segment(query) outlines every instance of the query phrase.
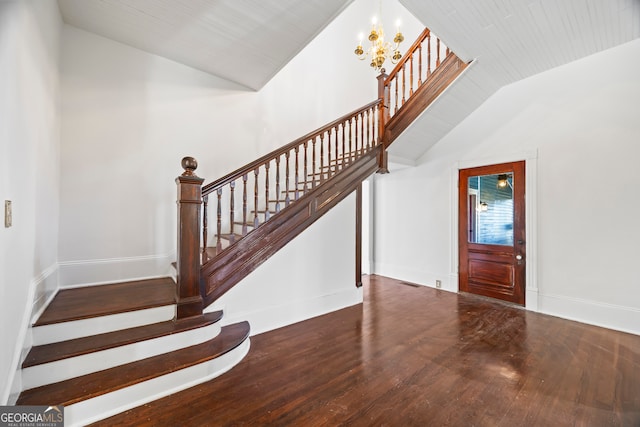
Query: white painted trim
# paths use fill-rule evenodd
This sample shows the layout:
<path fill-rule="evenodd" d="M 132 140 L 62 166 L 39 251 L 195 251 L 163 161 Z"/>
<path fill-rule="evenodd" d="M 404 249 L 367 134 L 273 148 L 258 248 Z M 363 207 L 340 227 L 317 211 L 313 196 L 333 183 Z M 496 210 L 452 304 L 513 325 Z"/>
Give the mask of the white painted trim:
<path fill-rule="evenodd" d="M 211 325 L 134 343 L 52 362 L 29 367 L 22 369 L 22 383 L 25 390 L 77 377 L 165 353 L 203 343 L 214 338 L 219 334 L 221 329 L 220 321 Z"/>
<path fill-rule="evenodd" d="M 246 339 L 241 345 L 220 357 L 188 368 L 183 369 L 106 394 L 71 405 L 65 407 L 65 425 L 69 427 L 87 425 L 130 409 L 161 398 L 215 378 L 228 371 L 240 362 L 248 353 L 250 346 L 250 340 Z"/>
<path fill-rule="evenodd" d="M 55 262 L 30 281 L 27 294 L 26 305 L 23 311 L 23 316 L 20 325 L 20 330 L 16 341 L 19 345 L 15 348 L 10 370 L 10 375 L 7 379 L 7 383 L 2 391 L 2 400 L 3 404 L 14 405 L 22 389 L 22 378 L 20 372 L 22 362 L 33 344 L 33 340 L 30 327 L 35 300 L 36 289 L 38 289 L 42 283 L 53 281 L 53 286 L 57 287 L 57 276 L 58 266 Z"/>
<path fill-rule="evenodd" d="M 540 292 L 538 295 L 539 301 L 539 312 L 571 320 L 602 327 L 640 335 L 640 309 L 588 300 L 584 299 Z"/>
<path fill-rule="evenodd" d="M 363 303 L 363 297 L 362 288 L 357 288 L 353 285 L 353 289 L 304 300 L 288 301 L 285 304 L 263 308 L 259 310 L 238 312 L 225 311 L 225 315 L 222 321 L 222 326 L 247 320 L 251 326 L 251 336 L 286 326 L 348 307 Z"/>
<path fill-rule="evenodd" d="M 136 281 L 150 280 L 170 277 L 176 282 L 177 280 L 169 273 L 164 275 L 150 276 L 134 277 L 116 280 L 110 280 L 98 282 L 85 283 L 73 285 L 70 285 L 59 288 L 59 290 L 77 289 L 82 288 L 97 286 L 109 285 L 113 284 L 126 283 Z"/>
<path fill-rule="evenodd" d="M 121 281 L 142 280 L 150 278 L 165 277 L 170 276 L 171 264 L 175 259 L 175 252 L 166 254 L 117 258 L 70 261 L 59 262 L 59 280 L 61 288 L 68 288 L 79 285 L 86 286 L 97 284 L 114 283 Z"/>
<path fill-rule="evenodd" d="M 41 345 L 120 330 L 155 323 L 171 320 L 175 317 L 175 305 L 167 305 L 158 307 L 85 319 L 39 326 L 32 328 L 33 338 L 33 345 Z"/>
<path fill-rule="evenodd" d="M 537 149 L 510 153 L 503 153 L 484 158 L 460 161 L 453 165 L 451 171 L 450 202 L 452 217 L 450 225 L 451 240 L 450 275 L 458 277 L 458 257 L 459 253 L 458 240 L 458 184 L 459 170 L 510 162 L 525 161 L 525 212 L 526 244 L 527 251 L 526 264 L 525 308 L 532 311 L 538 311 L 538 297 L 537 268 L 538 264 L 537 249 L 537 162 L 538 154 Z M 455 288 L 459 291 L 459 282 Z"/>
<path fill-rule="evenodd" d="M 440 289 L 452 292 L 457 292 L 457 281 L 452 281 L 452 275 L 448 274 L 440 274 L 420 269 L 417 269 L 410 266 L 376 262 L 375 268 L 376 274 L 397 279 L 424 286 L 436 288 L 436 280 L 442 281 L 442 286 Z"/>

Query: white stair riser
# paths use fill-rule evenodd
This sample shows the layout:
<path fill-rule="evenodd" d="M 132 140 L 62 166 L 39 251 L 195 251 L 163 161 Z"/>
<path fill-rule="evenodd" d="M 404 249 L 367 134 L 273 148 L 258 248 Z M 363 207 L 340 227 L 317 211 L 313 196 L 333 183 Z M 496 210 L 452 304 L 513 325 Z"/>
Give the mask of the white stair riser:
<path fill-rule="evenodd" d="M 175 317 L 175 304 L 153 308 L 78 320 L 39 326 L 32 328 L 33 346 L 41 345 L 110 332 L 171 320 Z"/>
<path fill-rule="evenodd" d="M 22 382 L 24 390 L 65 380 L 103 370 L 117 366 L 198 344 L 212 339 L 220 333 L 221 328 L 219 322 L 208 326 L 121 346 L 78 356 L 22 369 Z"/>
<path fill-rule="evenodd" d="M 250 341 L 248 337 L 241 345 L 222 356 L 206 362 L 187 368 L 183 369 L 116 391 L 90 399 L 65 407 L 65 426 L 83 426 L 161 398 L 220 376 L 238 364 L 248 352 L 250 347 Z"/>

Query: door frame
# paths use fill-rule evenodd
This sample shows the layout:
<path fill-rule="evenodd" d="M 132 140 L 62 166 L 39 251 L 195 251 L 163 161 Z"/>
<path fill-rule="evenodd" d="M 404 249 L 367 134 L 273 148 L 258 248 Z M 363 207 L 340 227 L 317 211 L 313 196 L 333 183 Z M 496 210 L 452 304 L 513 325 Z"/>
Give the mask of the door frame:
<path fill-rule="evenodd" d="M 517 153 L 503 154 L 497 154 L 486 158 L 460 161 L 454 163 L 451 168 L 450 208 L 451 216 L 450 229 L 451 241 L 450 268 L 450 283 L 455 290 L 459 292 L 459 245 L 458 234 L 459 208 L 458 204 L 459 170 L 512 162 L 525 161 L 525 228 L 527 247 L 527 255 L 525 259 L 525 308 L 534 311 L 538 311 L 537 252 L 537 169 L 537 161 L 538 155 L 537 150 L 529 150 Z"/>
<path fill-rule="evenodd" d="M 460 176 L 465 181 L 459 181 L 459 263 L 459 287 L 462 291 L 462 285 L 466 285 L 465 292 L 487 296 L 525 306 L 526 292 L 526 245 L 525 241 L 526 231 L 525 217 L 526 207 L 524 197 L 526 193 L 526 162 L 518 161 L 460 170 Z M 513 203 L 511 219 L 512 231 L 512 244 L 495 244 L 470 240 L 469 235 L 471 231 L 476 232 L 476 226 L 471 226 L 470 221 L 477 219 L 476 210 L 477 196 L 472 194 L 469 182 L 472 177 L 489 176 L 496 177 L 500 174 L 508 174 L 512 175 L 511 199 Z M 479 267 L 482 271 L 478 277 L 474 276 L 472 265 Z M 471 198 L 475 202 L 471 207 Z M 487 202 L 494 201 L 490 198 Z M 460 249 L 466 247 L 466 251 Z"/>

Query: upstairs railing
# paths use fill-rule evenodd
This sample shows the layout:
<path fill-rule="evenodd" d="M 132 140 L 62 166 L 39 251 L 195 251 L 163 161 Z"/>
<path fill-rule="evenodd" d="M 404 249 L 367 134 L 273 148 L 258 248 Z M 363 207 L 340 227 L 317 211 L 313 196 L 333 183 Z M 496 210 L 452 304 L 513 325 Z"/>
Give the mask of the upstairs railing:
<path fill-rule="evenodd" d="M 357 187 L 371 172 L 386 172 L 386 148 L 417 116 L 466 66 L 426 28 L 391 73 L 378 76 L 378 99 L 282 147 L 203 187 L 203 179 L 194 174 L 198 164 L 191 158 L 183 158 L 184 173 L 176 179 L 178 190 L 177 319 L 201 314 L 203 309 L 287 242 Z M 324 187 L 325 181 L 333 184 Z"/>
<path fill-rule="evenodd" d="M 389 110 L 390 117 L 396 114 L 399 110 L 422 84 L 428 80 L 431 75 L 441 64 L 451 52 L 437 36 L 431 34 L 430 29 L 426 28 L 423 32 L 408 50 L 385 80 L 385 91 L 387 96 L 384 101 Z"/>
<path fill-rule="evenodd" d="M 202 258 L 203 264 L 249 232 L 258 228 L 311 190 L 347 166 L 353 161 L 376 146 L 378 142 L 378 108 L 381 103 L 377 100 L 330 123 L 278 149 L 207 185 L 202 188 L 203 205 Z"/>
<path fill-rule="evenodd" d="M 429 29 L 425 29 L 404 55 L 388 76 L 383 71 L 379 78 L 379 96 L 383 104 L 381 121 L 383 129 L 381 133 L 386 147 L 436 98 L 466 66 L 437 36 L 433 35 Z M 414 109 L 409 113 L 404 115 L 404 120 L 395 119 L 403 110 Z"/>

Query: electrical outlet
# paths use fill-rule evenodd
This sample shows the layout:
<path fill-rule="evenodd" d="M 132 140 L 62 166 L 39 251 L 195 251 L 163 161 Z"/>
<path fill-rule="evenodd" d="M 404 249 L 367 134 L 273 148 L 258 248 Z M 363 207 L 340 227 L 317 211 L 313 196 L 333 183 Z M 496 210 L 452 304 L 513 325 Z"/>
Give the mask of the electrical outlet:
<path fill-rule="evenodd" d="M 441 288 L 442 284 L 441 280 L 436 280 L 436 288 Z"/>
<path fill-rule="evenodd" d="M 5 216 L 4 214 L 5 222 L 5 228 L 8 228 L 12 226 L 12 202 L 9 200 L 5 200 L 4 208 Z"/>

